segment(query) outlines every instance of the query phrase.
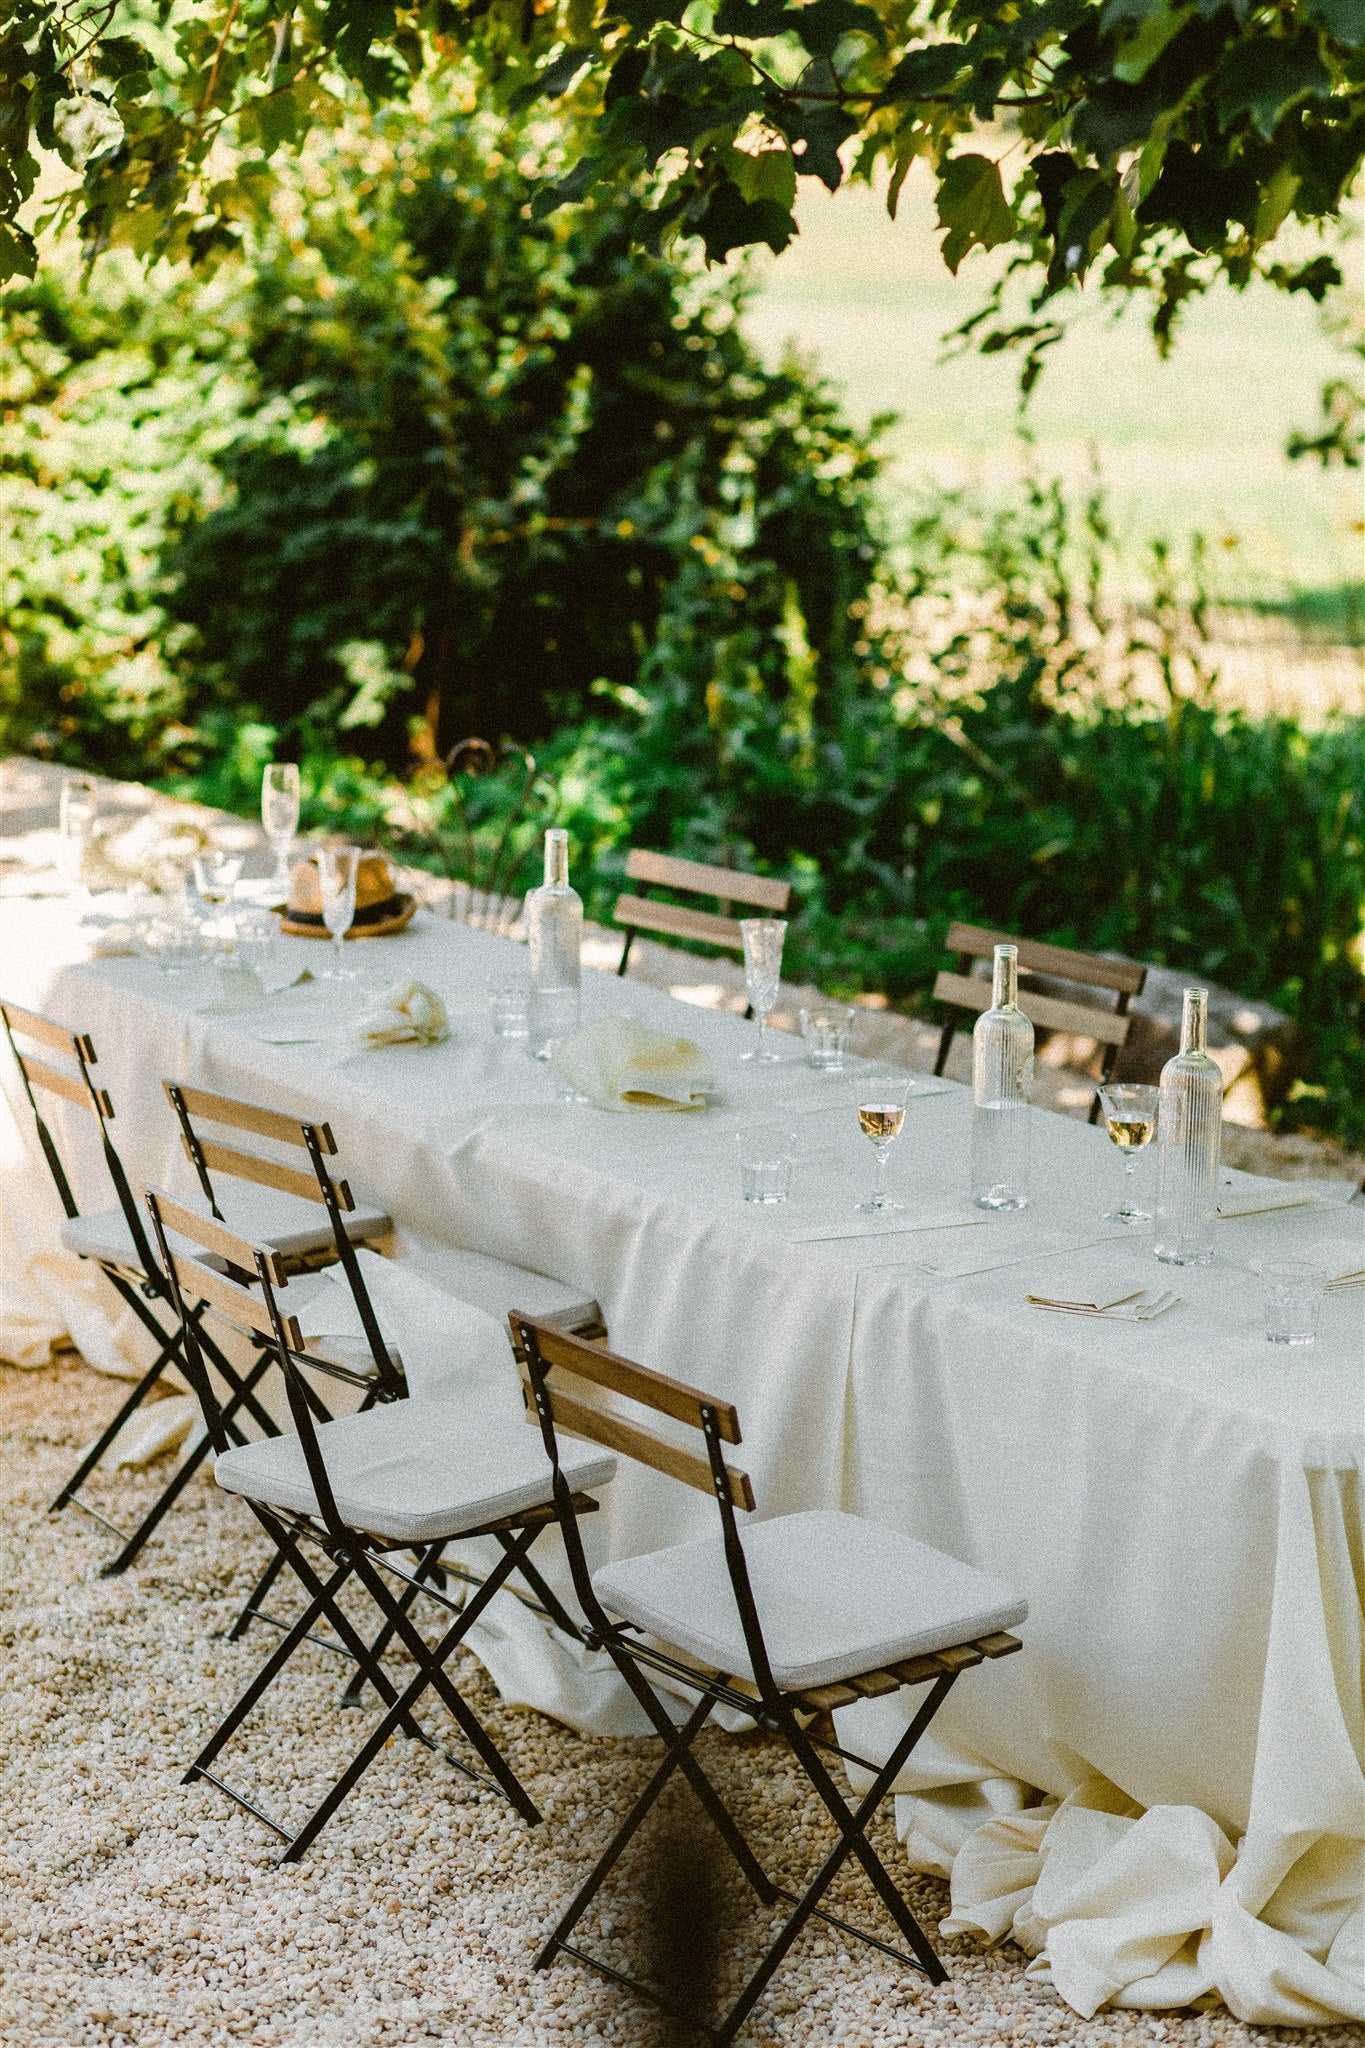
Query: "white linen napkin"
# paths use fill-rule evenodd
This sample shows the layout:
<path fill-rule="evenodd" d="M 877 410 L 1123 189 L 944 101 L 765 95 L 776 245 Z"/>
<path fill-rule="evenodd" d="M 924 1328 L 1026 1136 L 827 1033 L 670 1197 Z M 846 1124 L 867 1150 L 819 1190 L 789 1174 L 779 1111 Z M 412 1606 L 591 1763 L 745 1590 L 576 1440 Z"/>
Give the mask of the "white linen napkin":
<path fill-rule="evenodd" d="M 553 1054 L 551 1064 L 562 1079 L 599 1108 L 615 1111 L 637 1106 L 687 1110 L 704 1109 L 708 1090 L 714 1086 L 714 1074 L 708 1055 L 689 1040 L 664 1035 L 623 1016 L 606 1016 L 595 1020 L 563 1042 Z"/>
<path fill-rule="evenodd" d="M 1144 1321 L 1154 1319 L 1176 1305 L 1180 1298 L 1172 1290 L 1153 1286 L 1134 1289 L 1119 1297 L 1088 1300 L 1072 1300 L 1027 1294 L 1024 1299 L 1029 1306 L 1054 1312 L 1094 1316 L 1109 1320 Z M 1108 1298 L 1110 1289 L 1090 1291 Z"/>
<path fill-rule="evenodd" d="M 377 996 L 374 1001 L 350 1026 L 351 1035 L 369 1050 L 405 1044 L 431 1045 L 445 1040 L 449 1034 L 448 1015 L 440 998 L 423 984 L 414 981 L 394 984 Z"/>
<path fill-rule="evenodd" d="M 1247 1262 L 1249 1270 L 1257 1274 L 1262 1272 L 1267 1259 L 1287 1256 L 1313 1264 L 1323 1271 L 1327 1290 L 1365 1288 L 1365 1239 L 1358 1237 L 1328 1239 L 1297 1243 L 1283 1252 L 1259 1253 Z"/>
<path fill-rule="evenodd" d="M 1335 1206 L 1349 1202 L 1355 1190 L 1352 1182 L 1328 1179 L 1281 1182 L 1262 1180 L 1223 1184 L 1218 1192 L 1217 1213 L 1220 1218 L 1233 1219 L 1298 1207 Z"/>

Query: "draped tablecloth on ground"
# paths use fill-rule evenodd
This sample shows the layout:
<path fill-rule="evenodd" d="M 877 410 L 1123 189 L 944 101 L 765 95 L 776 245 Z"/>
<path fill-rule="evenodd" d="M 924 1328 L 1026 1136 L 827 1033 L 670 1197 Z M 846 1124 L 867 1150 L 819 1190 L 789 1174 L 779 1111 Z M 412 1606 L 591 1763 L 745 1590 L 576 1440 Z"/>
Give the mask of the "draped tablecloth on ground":
<path fill-rule="evenodd" d="M 754 1028 L 608 976 L 586 976 L 585 1014 L 621 1013 L 702 1044 L 717 1066 L 720 1099 L 706 1112 L 609 1114 L 564 1099 L 553 1075 L 488 1029 L 488 991 L 525 971 L 518 948 L 422 915 L 406 935 L 354 951 L 368 978 L 424 981 L 450 1011 L 448 1043 L 362 1052 L 336 1032 L 352 994 L 306 985 L 248 1010 L 229 1008 L 207 970 L 170 978 L 140 959 L 86 960 L 71 905 L 17 900 L 0 908 L 4 991 L 93 1034 L 129 1168 L 175 1189 L 189 1184 L 160 1082 L 163 1074 L 328 1116 L 353 1185 L 391 1210 L 415 1275 L 439 1278 L 442 1243 L 483 1251 L 554 1276 L 601 1301 L 616 1348 L 736 1401 L 761 1512 L 841 1505 L 873 1516 L 1018 1586 L 1031 1603 L 1022 1656 L 965 1674 L 900 1785 L 897 1816 L 912 1860 L 953 1876 L 953 1926 L 1016 1936 L 1073 2006 L 1167 2006 L 1220 1996 L 1244 2019 L 1281 2024 L 1365 2016 L 1361 1924 L 1365 1797 L 1361 1295 L 1328 1295 L 1319 1344 L 1290 1353 L 1263 1343 L 1252 1264 L 1269 1249 L 1362 1229 L 1360 1207 L 1220 1221 L 1217 1264 L 1175 1276 L 1183 1302 L 1158 1322 L 1109 1324 L 1029 1310 L 1024 1293 L 1064 1294 L 1123 1257 L 1150 1278 L 1150 1237 L 1131 1241 L 1098 1220 L 1117 1192 L 1118 1165 L 1101 1134 L 1063 1118 L 1035 1114 L 1035 1204 L 1020 1217 L 979 1220 L 963 1201 L 971 1107 L 964 1090 L 926 1080 L 892 1156 L 891 1182 L 906 1211 L 880 1220 L 853 1215 L 872 1157 L 856 1129 L 853 1075 L 818 1075 L 790 1056 L 768 1069 L 737 1064 Z M 97 1282 L 54 1253 L 57 1209 L 19 1117 L 4 1138 L 4 1255 L 10 1292 L 0 1351 L 39 1357 L 63 1329 L 109 1370 L 129 1334 L 109 1325 Z M 592 1662 L 544 1639 L 511 1597 L 479 1645 L 505 1693 L 597 1728 L 633 1727 Z M 700 1532 L 707 1501 L 627 1466 L 605 1495 L 594 1538 L 618 1556 Z M 756 1109 L 790 1115 L 799 1139 L 794 1199 L 762 1211 L 740 1202 L 734 1129 Z M 891 1745 L 905 1693 L 847 1710 L 843 1725 L 865 1754 Z M 440 1348 L 421 1314 L 395 1340 Z M 316 970 L 321 947 L 283 942 Z M 385 1312 L 403 1321 L 398 1277 Z"/>

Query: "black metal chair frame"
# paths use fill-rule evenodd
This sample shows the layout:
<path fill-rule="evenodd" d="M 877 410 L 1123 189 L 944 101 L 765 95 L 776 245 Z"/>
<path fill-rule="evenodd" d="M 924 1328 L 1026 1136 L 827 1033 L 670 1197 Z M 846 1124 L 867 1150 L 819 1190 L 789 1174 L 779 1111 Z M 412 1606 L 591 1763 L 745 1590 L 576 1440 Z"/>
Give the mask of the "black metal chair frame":
<path fill-rule="evenodd" d="M 812 1915 L 942 1983 L 948 1973 L 867 1837 L 868 1825 L 959 1675 L 979 1655 L 918 1660 L 932 1681 L 929 1692 L 889 1757 L 877 1765 L 802 1725 L 819 1705 L 808 1695 L 784 1692 L 774 1680 L 738 1531 L 735 1508 L 755 1505 L 747 1476 L 726 1465 L 724 1446 L 741 1440 L 734 1408 L 515 1312 L 510 1319 L 524 1383 L 554 1471 L 556 1504 L 576 1593 L 587 1619 L 586 1642 L 606 1650 L 664 1744 L 664 1755 L 535 1958 L 535 1968 L 546 1968 L 561 1951 L 671 2011 L 661 1992 L 626 1975 L 570 1940 L 574 1928 L 675 1772 L 682 1772 L 763 1905 L 784 1901 L 792 1908 L 727 2014 L 710 2028 L 689 2013 L 674 2013 L 716 2043 L 731 2043 Z M 739 1687 L 726 1672 L 708 1674 L 630 1632 L 633 1625 L 612 1620 L 596 1595 L 578 1529 L 576 1509 L 558 1462 L 556 1402 L 576 1435 L 594 1436 L 597 1411 L 552 1392 L 549 1373 L 556 1367 L 699 1426 L 707 1449 L 704 1464 L 610 1412 L 599 1440 L 715 1495 L 719 1510 L 727 1568 L 755 1681 L 755 1692 Z M 838 1839 L 803 1891 L 796 1893 L 770 1880 L 695 1755 L 692 1746 L 715 1705 L 730 1706 L 783 1738 L 834 1823 Z M 849 1856 L 856 1858 L 911 1953 L 824 1910 L 819 1903 Z M 677 1727 L 645 1676 L 650 1670 L 699 1695 L 695 1709 Z M 822 1759 L 821 1751 L 854 1763 L 871 1775 L 869 1789 L 851 1808 Z M 1000 1637 L 988 1656 L 1019 1647 L 1017 1639 Z M 649 1382 L 667 1394 L 657 1403 L 636 1388 Z"/>
<path fill-rule="evenodd" d="M 115 1113 L 109 1092 L 98 1085 L 90 1071 L 99 1061 L 91 1038 L 9 1002 L 0 1003 L 0 1014 L 33 1117 L 42 1151 L 68 1221 L 82 1214 L 53 1135 L 34 1094 L 35 1083 L 96 1117 L 104 1160 L 141 1269 L 126 1269 L 103 1259 L 94 1262 L 158 1348 L 156 1357 L 115 1412 L 50 1505 L 53 1515 L 73 1504 L 119 1540 L 120 1550 L 101 1570 L 101 1576 L 119 1575 L 131 1564 L 209 1454 L 207 1436 L 189 1448 L 142 1521 L 131 1532 L 121 1528 L 84 1496 L 82 1489 L 119 1433 L 155 1388 L 170 1365 L 186 1370 L 184 1341 L 176 1323 L 167 1328 L 150 1304 L 174 1307 L 109 1127 Z M 254 1397 L 269 1361 L 260 1358 L 241 1374 L 205 1334 L 200 1341 L 230 1393 L 223 1414 L 225 1428 L 243 1442 L 235 1420 L 244 1411 L 263 1429 L 275 1426 Z M 71 1054 L 79 1074 L 71 1074 L 21 1052 L 15 1036 Z"/>
<path fill-rule="evenodd" d="M 475 1783 L 501 1792 L 530 1825 L 543 1816 L 444 1667 L 510 1574 L 522 1568 L 536 1536 L 557 1521 L 551 1506 L 496 1519 L 463 1534 L 495 1537 L 504 1555 L 461 1606 L 436 1584 L 440 1542 L 419 1547 L 415 1572 L 396 1564 L 396 1554 L 414 1548 L 352 1528 L 339 1516 L 301 1366 L 310 1363 L 296 1319 L 279 1303 L 288 1281 L 278 1256 L 188 1213 L 159 1191 L 148 1189 L 148 1206 L 216 1452 L 230 1447 L 209 1377 L 199 1354 L 199 1320 L 186 1296 L 205 1290 L 209 1312 L 261 1335 L 283 1375 L 289 1407 L 318 1507 L 316 1516 L 283 1510 L 247 1497 L 246 1503 L 304 1592 L 305 1606 L 182 1777 L 183 1784 L 202 1778 L 260 1821 L 286 1844 L 280 1862 L 299 1860 L 396 1731 L 419 1741 Z M 209 1768 L 298 1649 L 306 1642 L 349 1660 L 382 1701 L 384 1712 L 354 1757 L 300 1829 L 292 1832 Z M 445 1705 L 483 1766 L 481 1770 L 445 1748 L 417 1724 L 413 1710 L 429 1690 Z M 353 1579 L 363 1588 L 381 1621 L 380 1633 L 368 1643 L 337 1603 L 342 1588 Z M 202 1271 L 170 1251 L 169 1231 L 190 1238 L 227 1259 L 226 1278 Z M 409 1612 L 420 1593 L 436 1601 L 453 1618 L 434 1645 L 425 1641 Z M 395 1637 L 413 1660 L 416 1674 L 401 1684 L 391 1679 L 380 1660 Z M 576 1510 L 590 1513 L 597 1503 L 580 1495 Z M 330 1624 L 333 1637 L 314 1632 L 321 1619 Z M 324 1564 L 316 1569 L 307 1551 L 319 1552 Z"/>
<path fill-rule="evenodd" d="M 210 1168 L 320 1202 L 328 1214 L 337 1260 L 343 1269 L 375 1367 L 374 1377 L 359 1374 L 333 1362 L 303 1356 L 304 1365 L 364 1390 L 360 1407 L 405 1397 L 407 1388 L 395 1370 L 344 1219 L 357 1205 L 345 1178 L 334 1179 L 328 1164 L 339 1152 L 329 1123 L 305 1119 L 168 1080 L 162 1083 L 180 1125 L 183 1145 L 214 1216 L 222 1222 Z M 205 1140 L 195 1123 L 224 1123 L 227 1111 L 233 1127 L 306 1150 L 316 1186 L 305 1175 L 246 1151 Z M 227 1636 L 237 1641 L 256 1619 L 282 1632 L 290 1627 L 264 1605 L 285 1563 L 282 1552 L 275 1550 Z M 537 1612 L 574 1637 L 580 1627 L 529 1557 L 517 1571 L 528 1592 L 513 1587 Z M 483 1577 L 447 1559 L 418 1565 L 427 1590 L 436 1590 L 452 1579 L 478 1589 Z M 355 1705 L 364 1691 L 365 1673 L 357 1671 L 346 1689 L 344 1703 Z M 303 1383 L 318 1421 L 331 1419 L 313 1386 Z M 392 1638 L 388 1631 L 377 1640 L 380 1653 Z"/>

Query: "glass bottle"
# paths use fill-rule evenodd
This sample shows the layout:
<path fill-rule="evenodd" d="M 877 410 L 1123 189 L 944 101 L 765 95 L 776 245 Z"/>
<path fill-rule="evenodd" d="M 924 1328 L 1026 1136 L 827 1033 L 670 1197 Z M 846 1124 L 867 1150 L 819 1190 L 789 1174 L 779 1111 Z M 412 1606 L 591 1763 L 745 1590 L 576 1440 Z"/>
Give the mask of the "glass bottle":
<path fill-rule="evenodd" d="M 977 1205 L 996 1210 L 1021 1209 L 1029 1200 L 1031 1151 L 1031 1101 L 1034 1055 L 1034 1028 L 1017 1003 L 1018 954 L 1015 945 L 995 946 L 992 1007 L 979 1016 L 973 1030 L 973 1065 L 972 1194 Z"/>
<path fill-rule="evenodd" d="M 545 834 L 545 884 L 529 892 L 526 901 L 530 967 L 529 1050 L 537 1059 L 548 1059 L 558 1044 L 578 1028 L 580 1009 L 580 960 L 583 913 L 582 900 L 568 881 L 568 839 L 565 830 L 551 827 Z"/>
<path fill-rule="evenodd" d="M 1221 1135 L 1222 1077 L 1219 1067 L 1206 1051 L 1207 990 L 1184 990 L 1180 1052 L 1166 1063 L 1161 1073 L 1158 1111 L 1159 1189 L 1155 1234 L 1156 1257 L 1163 1262 L 1182 1265 L 1206 1264 L 1212 1262 Z"/>

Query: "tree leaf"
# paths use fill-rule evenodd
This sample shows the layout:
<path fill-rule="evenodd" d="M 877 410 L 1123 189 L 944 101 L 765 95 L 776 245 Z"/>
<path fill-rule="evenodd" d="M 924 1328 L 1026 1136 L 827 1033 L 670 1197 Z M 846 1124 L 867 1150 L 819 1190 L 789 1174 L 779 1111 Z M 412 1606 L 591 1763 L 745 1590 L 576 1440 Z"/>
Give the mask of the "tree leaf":
<path fill-rule="evenodd" d="M 1229 47 L 1218 70 L 1217 103 L 1220 129 L 1224 131 L 1243 113 L 1249 113 L 1257 131 L 1270 142 L 1284 112 L 1306 97 L 1327 97 L 1333 82 L 1319 52 L 1317 35 L 1307 28 L 1296 35 L 1284 37 L 1254 36 Z"/>
<path fill-rule="evenodd" d="M 1194 11 L 1191 5 L 1172 7 L 1162 4 L 1148 12 L 1135 34 L 1124 41 L 1116 52 L 1113 63 L 1114 77 L 1129 84 L 1139 83 L 1175 35 Z"/>
<path fill-rule="evenodd" d="M 1353 49 L 1360 48 L 1365 42 L 1365 0 L 1306 0 L 1306 13 L 1340 42 Z"/>
<path fill-rule="evenodd" d="M 748 203 L 767 200 L 789 211 L 795 200 L 796 176 L 795 162 L 788 148 L 774 147 L 755 152 L 731 149 L 727 162 L 730 178 Z"/>
<path fill-rule="evenodd" d="M 714 34 L 723 37 L 734 37 L 749 40 L 762 40 L 776 37 L 795 24 L 795 9 L 788 9 L 787 0 L 722 0 L 714 21 Z"/>
<path fill-rule="evenodd" d="M 929 44 L 907 54 L 895 67 L 877 99 L 877 106 L 897 104 L 925 98 L 937 94 L 953 83 L 970 59 L 967 46 L 957 41 Z"/>
<path fill-rule="evenodd" d="M 814 57 L 831 57 L 840 40 L 847 34 L 857 34 L 876 44 L 885 44 L 885 31 L 879 15 L 869 6 L 857 4 L 857 0 L 810 0 L 810 4 L 789 11 L 787 24 Z"/>
<path fill-rule="evenodd" d="M 951 157 L 940 173 L 937 208 L 939 225 L 949 230 L 943 244 L 944 258 L 954 275 L 970 247 L 992 248 L 1013 237 L 1016 225 L 1015 215 L 1004 195 L 997 164 L 991 159 L 974 153 Z"/>
<path fill-rule="evenodd" d="M 702 236 L 708 263 L 721 262 L 731 249 L 763 242 L 776 254 L 780 254 L 798 230 L 790 211 L 769 198 L 748 202 L 729 178 L 720 180 L 708 194 L 704 208 L 696 219 L 688 224 L 689 230 Z"/>

